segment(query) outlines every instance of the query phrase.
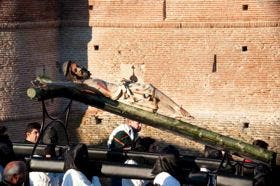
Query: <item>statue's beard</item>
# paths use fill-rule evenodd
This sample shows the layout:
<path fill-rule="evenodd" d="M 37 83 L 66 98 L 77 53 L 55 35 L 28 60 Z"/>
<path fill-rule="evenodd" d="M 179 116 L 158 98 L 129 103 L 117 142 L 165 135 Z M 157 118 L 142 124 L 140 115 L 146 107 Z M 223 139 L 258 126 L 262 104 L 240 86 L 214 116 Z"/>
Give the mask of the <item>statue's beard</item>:
<path fill-rule="evenodd" d="M 86 68 L 82 67 L 83 68 L 78 67 L 75 72 L 71 71 L 72 78 L 73 76 L 74 78 L 72 79 L 81 80 L 85 80 L 90 78 L 91 74 Z"/>

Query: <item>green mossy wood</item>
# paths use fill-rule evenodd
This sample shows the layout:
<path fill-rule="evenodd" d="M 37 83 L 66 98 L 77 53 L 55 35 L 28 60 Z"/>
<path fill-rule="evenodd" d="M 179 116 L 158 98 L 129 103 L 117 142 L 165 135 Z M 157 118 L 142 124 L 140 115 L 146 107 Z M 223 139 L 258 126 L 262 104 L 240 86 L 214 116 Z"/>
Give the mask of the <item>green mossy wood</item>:
<path fill-rule="evenodd" d="M 81 85 L 69 82 L 55 82 L 51 83 L 47 83 L 39 88 L 35 87 L 32 87 L 27 90 L 28 97 L 39 101 L 59 97 L 68 98 L 112 113 L 124 117 L 142 122 L 151 126 L 170 130 L 185 136 L 194 141 L 236 154 L 272 165 L 276 164 L 276 153 L 272 151 L 266 150 L 242 141 L 226 136 L 207 130 L 186 122 L 176 119 L 168 117 L 155 113 L 150 112 L 116 101 L 114 101 L 103 96 L 95 94 L 87 93 Z"/>

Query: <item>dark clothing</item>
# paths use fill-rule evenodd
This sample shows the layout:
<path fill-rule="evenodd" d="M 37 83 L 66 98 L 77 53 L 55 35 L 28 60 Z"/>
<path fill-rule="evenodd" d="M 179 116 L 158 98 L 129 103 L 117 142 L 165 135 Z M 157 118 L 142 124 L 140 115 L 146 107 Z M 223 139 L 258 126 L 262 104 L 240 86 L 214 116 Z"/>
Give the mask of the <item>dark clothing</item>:
<path fill-rule="evenodd" d="M 128 134 L 124 131 L 119 131 L 114 137 L 110 147 L 113 150 L 122 150 L 130 148 L 133 146 L 133 142 Z"/>
<path fill-rule="evenodd" d="M 7 163 L 15 159 L 15 155 L 13 149 L 13 145 L 8 135 L 0 135 L 0 164 L 4 167 L 5 167 Z"/>
<path fill-rule="evenodd" d="M 12 184 L 4 180 L 0 182 L 0 186 L 20 186 L 23 184 L 15 184 L 17 185 L 13 184 Z"/>
<path fill-rule="evenodd" d="M 70 147 L 66 152 L 64 162 L 65 162 L 64 167 L 64 171 L 66 171 L 70 169 L 74 169 L 79 171 L 83 173 L 89 180 L 91 180 L 93 173 L 95 167 L 91 166 L 89 166 L 90 164 L 89 160 L 88 149 L 86 145 L 81 143 L 75 145 Z"/>
<path fill-rule="evenodd" d="M 138 136 L 138 132 L 134 131 L 134 130 L 130 125 L 126 124 L 122 124 L 113 130 L 109 137 L 107 144 L 109 149 L 113 151 L 126 151 L 134 149 L 135 145 L 136 140 L 137 142 Z"/>
<path fill-rule="evenodd" d="M 254 170 L 254 186 L 269 186 L 273 185 L 271 179 L 272 175 L 271 173 L 271 169 L 267 166 L 263 164 L 260 164 L 256 166 Z"/>
<path fill-rule="evenodd" d="M 48 145 L 52 144 L 53 145 L 57 145 L 58 143 L 58 135 L 57 130 L 53 127 L 49 127 L 49 129 L 48 127 L 44 133 L 42 140 L 43 143 Z"/>
<path fill-rule="evenodd" d="M 209 146 L 205 146 L 204 153 L 205 158 L 214 159 L 222 159 L 223 157 L 222 151 L 216 149 Z"/>
<path fill-rule="evenodd" d="M 135 145 L 134 150 L 136 151 L 145 152 L 149 152 L 151 145 L 155 143 L 155 139 L 154 139 L 150 137 L 138 137 L 138 139 L 136 141 L 134 147 Z"/>
<path fill-rule="evenodd" d="M 6 183 L 8 182 L 2 181 L 0 182 L 0 186 L 10 186 L 10 184 Z"/>
<path fill-rule="evenodd" d="M 152 174 L 156 175 L 162 172 L 166 172 L 173 176 L 174 177 L 181 183 L 185 183 L 186 180 L 185 179 L 186 175 L 185 175 L 183 170 L 182 167 L 181 167 L 177 157 L 173 154 L 161 154 L 157 159 L 154 165 L 152 170 Z"/>
<path fill-rule="evenodd" d="M 34 143 L 29 141 L 25 139 L 24 142 L 24 143 L 29 144 L 34 144 Z"/>

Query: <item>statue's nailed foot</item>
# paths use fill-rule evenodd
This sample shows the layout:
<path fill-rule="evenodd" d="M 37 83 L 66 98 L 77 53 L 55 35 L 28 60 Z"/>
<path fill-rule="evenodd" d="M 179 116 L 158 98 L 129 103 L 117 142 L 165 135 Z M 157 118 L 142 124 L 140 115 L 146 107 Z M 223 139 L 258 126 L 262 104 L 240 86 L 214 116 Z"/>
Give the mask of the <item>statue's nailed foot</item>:
<path fill-rule="evenodd" d="M 180 110 L 180 114 L 185 118 L 190 119 L 196 119 L 192 116 L 190 116 L 192 115 L 183 108 L 182 107 L 181 105 L 179 112 Z"/>

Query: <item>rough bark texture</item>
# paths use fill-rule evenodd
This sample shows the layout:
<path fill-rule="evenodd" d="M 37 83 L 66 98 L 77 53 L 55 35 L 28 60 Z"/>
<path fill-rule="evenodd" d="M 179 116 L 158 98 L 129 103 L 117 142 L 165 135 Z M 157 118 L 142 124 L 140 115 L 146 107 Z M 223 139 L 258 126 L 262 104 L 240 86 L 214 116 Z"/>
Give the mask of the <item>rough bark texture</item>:
<path fill-rule="evenodd" d="M 155 113 L 150 112 L 125 104 L 107 98 L 103 96 L 86 92 L 84 88 L 78 84 L 67 82 L 55 82 L 45 84 L 41 87 L 32 87 L 27 90 L 27 94 L 31 99 L 44 100 L 59 97 L 67 98 L 110 112 L 114 114 L 142 122 L 149 125 L 174 131 L 187 137 L 194 141 L 233 153 L 237 154 L 256 160 L 275 165 L 276 156 L 275 152 L 263 149 L 236 139 L 226 136 L 204 129 L 183 121 L 168 117 Z"/>

